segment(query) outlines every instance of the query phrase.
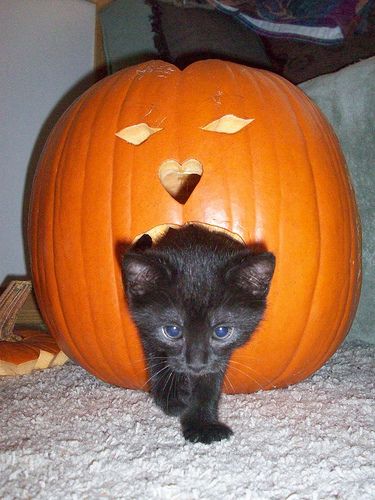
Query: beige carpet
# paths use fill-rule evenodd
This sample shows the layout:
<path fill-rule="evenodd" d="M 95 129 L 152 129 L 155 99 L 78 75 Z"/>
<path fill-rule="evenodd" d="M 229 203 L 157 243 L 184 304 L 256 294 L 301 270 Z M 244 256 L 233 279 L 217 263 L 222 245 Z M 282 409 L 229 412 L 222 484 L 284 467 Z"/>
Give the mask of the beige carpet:
<path fill-rule="evenodd" d="M 0 498 L 4 500 L 17 499 L 144 499 L 177 500 L 258 499 L 371 500 L 375 499 L 375 346 L 349 342 L 316 374 L 308 380 L 287 389 L 246 395 L 224 396 L 221 405 L 221 418 L 234 429 L 234 436 L 228 441 L 210 445 L 186 443 L 180 433 L 178 420 L 164 415 L 151 401 L 147 394 L 113 387 L 98 381 L 73 363 L 25 376 L 0 379 L 1 432 L 0 437 Z"/>

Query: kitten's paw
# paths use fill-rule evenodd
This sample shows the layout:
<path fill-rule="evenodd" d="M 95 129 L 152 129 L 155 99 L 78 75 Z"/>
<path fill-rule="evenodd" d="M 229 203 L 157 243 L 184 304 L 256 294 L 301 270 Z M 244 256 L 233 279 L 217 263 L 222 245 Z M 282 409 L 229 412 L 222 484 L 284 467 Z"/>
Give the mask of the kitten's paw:
<path fill-rule="evenodd" d="M 211 423 L 199 424 L 195 424 L 187 425 L 183 427 L 183 434 L 186 440 L 194 443 L 201 442 L 199 443 L 209 444 L 215 441 L 219 441 L 224 439 L 228 439 L 234 432 L 226 425 L 218 422 L 213 422 Z"/>
<path fill-rule="evenodd" d="M 176 398 L 169 398 L 168 400 L 162 399 L 156 398 L 158 399 L 155 399 L 156 404 L 168 415 L 171 416 L 179 416 L 183 413 L 186 408 L 186 404 Z"/>

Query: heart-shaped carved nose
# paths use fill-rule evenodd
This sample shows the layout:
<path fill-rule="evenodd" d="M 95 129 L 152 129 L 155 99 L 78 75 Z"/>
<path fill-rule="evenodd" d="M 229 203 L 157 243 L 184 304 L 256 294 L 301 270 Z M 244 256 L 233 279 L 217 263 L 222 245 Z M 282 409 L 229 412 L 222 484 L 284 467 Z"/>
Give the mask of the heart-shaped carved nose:
<path fill-rule="evenodd" d="M 185 161 L 181 164 L 175 160 L 170 159 L 165 161 L 160 165 L 159 172 L 159 178 L 163 186 L 170 195 L 177 201 L 182 204 L 186 203 L 196 186 L 200 180 L 203 173 L 203 168 L 201 163 L 195 159 L 190 159 Z"/>

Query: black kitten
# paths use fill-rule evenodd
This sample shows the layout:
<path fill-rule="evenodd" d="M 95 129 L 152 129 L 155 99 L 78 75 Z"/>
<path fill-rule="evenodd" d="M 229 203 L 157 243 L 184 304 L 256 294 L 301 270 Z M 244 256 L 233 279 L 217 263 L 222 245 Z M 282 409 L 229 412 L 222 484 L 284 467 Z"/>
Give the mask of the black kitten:
<path fill-rule="evenodd" d="M 145 235 L 123 256 L 123 269 L 127 298 L 132 316 L 138 328 L 147 360 L 152 394 L 156 403 L 169 415 L 180 415 L 184 438 L 190 441 L 208 443 L 230 437 L 232 430 L 218 421 L 218 405 L 223 378 L 231 352 L 247 341 L 261 320 L 266 306 L 266 299 L 276 260 L 271 253 L 254 254 L 245 245 L 221 232 L 212 232 L 198 225 L 188 224 L 179 229 L 171 229 L 153 246 L 150 236 Z"/>

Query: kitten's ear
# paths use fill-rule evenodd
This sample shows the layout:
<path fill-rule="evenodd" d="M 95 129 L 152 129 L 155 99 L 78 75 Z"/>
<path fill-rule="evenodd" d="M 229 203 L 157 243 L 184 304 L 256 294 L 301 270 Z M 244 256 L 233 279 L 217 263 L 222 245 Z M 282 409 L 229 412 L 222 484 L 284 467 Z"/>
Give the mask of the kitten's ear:
<path fill-rule="evenodd" d="M 141 296 L 151 291 L 155 290 L 159 283 L 166 275 L 161 266 L 155 262 L 146 255 L 141 253 L 128 253 L 123 256 L 122 267 L 127 293 L 133 296 Z"/>
<path fill-rule="evenodd" d="M 153 243 L 151 236 L 146 233 L 140 237 L 132 247 L 133 250 L 142 251 L 146 250 L 151 248 Z"/>
<path fill-rule="evenodd" d="M 226 279 L 234 283 L 243 290 L 251 294 L 257 299 L 263 299 L 267 297 L 272 276 L 273 276 L 275 265 L 275 258 L 273 254 L 269 252 L 258 254 L 253 254 L 249 253 L 240 263 L 229 269 L 226 275 Z"/>

